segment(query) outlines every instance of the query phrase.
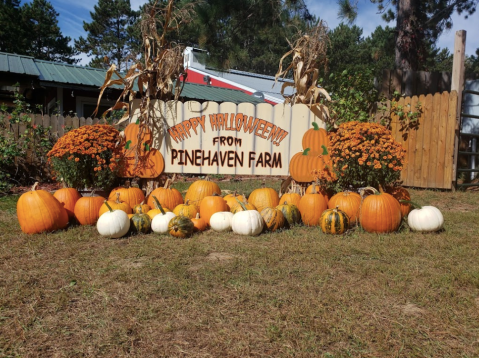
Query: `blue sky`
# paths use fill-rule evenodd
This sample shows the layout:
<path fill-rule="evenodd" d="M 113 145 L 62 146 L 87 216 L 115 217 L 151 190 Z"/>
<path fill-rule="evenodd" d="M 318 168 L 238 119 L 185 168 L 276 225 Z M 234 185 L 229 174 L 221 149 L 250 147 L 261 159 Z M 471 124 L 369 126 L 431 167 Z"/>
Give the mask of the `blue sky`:
<path fill-rule="evenodd" d="M 90 22 L 90 10 L 91 12 L 99 0 L 82 0 L 78 1 L 68 0 L 49 0 L 60 14 L 58 21 L 63 34 L 74 39 L 87 35 L 83 29 L 83 21 Z M 479 33 L 477 24 L 479 23 L 479 11 L 466 20 L 462 16 L 454 15 L 453 20 L 453 29 L 445 33 L 439 38 L 438 47 L 447 48 L 452 52 L 454 45 L 454 35 L 457 30 L 467 30 L 466 51 L 466 55 L 472 55 L 479 46 Z M 358 0 L 359 13 L 356 23 L 359 27 L 363 28 L 363 35 L 367 36 L 379 25 L 386 26 L 386 24 L 377 13 L 377 7 L 368 0 Z M 327 22 L 328 26 L 332 29 L 338 25 L 340 21 L 337 17 L 338 8 L 337 1 L 305 0 L 310 12 Z M 139 6 L 145 3 L 145 0 L 130 0 L 133 9 L 138 10 Z M 86 64 L 90 61 L 84 55 L 79 57 L 82 59 L 81 64 Z M 29 2 L 24 0 L 21 2 Z"/>

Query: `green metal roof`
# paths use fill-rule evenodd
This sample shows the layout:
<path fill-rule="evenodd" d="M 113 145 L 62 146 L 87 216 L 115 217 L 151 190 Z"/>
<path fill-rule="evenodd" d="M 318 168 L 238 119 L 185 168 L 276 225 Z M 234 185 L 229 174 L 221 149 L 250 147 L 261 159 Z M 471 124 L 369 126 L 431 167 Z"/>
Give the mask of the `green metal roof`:
<path fill-rule="evenodd" d="M 33 57 L 23 56 L 15 54 L 6 53 L 0 52 L 0 72 L 7 72 L 35 76 L 39 76 L 40 74 L 35 64 Z"/>
<path fill-rule="evenodd" d="M 39 60 L 34 60 L 40 72 L 40 80 L 46 82 L 50 82 L 75 85 L 80 85 L 93 86 L 98 88 L 102 86 L 105 80 L 106 70 L 102 69 L 71 65 L 62 63 Z M 115 86 L 112 88 L 122 88 L 119 86 Z M 112 78 L 118 78 L 115 74 Z"/>
<path fill-rule="evenodd" d="M 43 85 L 62 86 L 68 85 L 73 86 L 89 86 L 98 89 L 103 85 L 107 71 L 103 69 L 71 65 L 62 63 L 39 60 L 29 57 L 3 53 L 0 52 L 0 72 L 7 72 L 32 75 L 37 76 Z M 185 83 L 180 97 L 191 99 L 221 102 L 228 102 L 239 103 L 246 102 L 255 104 L 264 102 L 262 100 L 238 90 L 189 83 Z M 123 87 L 116 85 L 111 87 L 120 89 Z M 118 78 L 115 74 L 111 78 Z"/>
<path fill-rule="evenodd" d="M 181 93 L 180 97 L 212 101 L 219 102 L 232 102 L 237 104 L 245 102 L 256 104 L 264 102 L 260 99 L 255 97 L 238 90 L 216 87 L 205 85 L 195 84 L 189 83 L 185 83 L 184 87 Z"/>

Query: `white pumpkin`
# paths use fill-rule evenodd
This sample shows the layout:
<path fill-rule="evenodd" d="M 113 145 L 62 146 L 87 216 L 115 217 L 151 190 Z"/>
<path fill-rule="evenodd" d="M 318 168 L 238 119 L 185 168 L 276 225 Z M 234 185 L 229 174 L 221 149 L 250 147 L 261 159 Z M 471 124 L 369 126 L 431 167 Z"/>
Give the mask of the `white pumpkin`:
<path fill-rule="evenodd" d="M 263 230 L 264 225 L 264 221 L 261 215 L 258 211 L 254 210 L 247 210 L 238 212 L 233 216 L 231 224 L 233 232 L 242 235 L 255 236 L 260 234 Z"/>
<path fill-rule="evenodd" d="M 119 238 L 127 234 L 129 230 L 130 226 L 130 220 L 128 216 L 124 211 L 120 210 L 113 210 L 108 204 L 106 200 L 105 203 L 109 210 L 100 216 L 97 222 L 97 229 L 100 235 L 109 237 L 114 238 Z"/>
<path fill-rule="evenodd" d="M 151 224 L 151 228 L 154 233 L 163 234 L 169 233 L 168 232 L 168 225 L 171 219 L 177 216 L 174 213 L 170 212 L 165 212 L 165 214 L 159 214 L 155 215 L 153 219 Z"/>
<path fill-rule="evenodd" d="M 414 231 L 423 232 L 432 232 L 437 231 L 443 228 L 444 220 L 442 213 L 436 207 L 432 206 L 424 206 L 420 208 L 412 210 L 408 215 L 408 224 L 410 228 Z"/>
<path fill-rule="evenodd" d="M 210 227 L 215 231 L 221 232 L 226 231 L 231 231 L 231 225 L 232 219 L 234 214 L 228 211 L 224 211 L 222 212 L 218 212 L 213 214 L 210 219 Z"/>

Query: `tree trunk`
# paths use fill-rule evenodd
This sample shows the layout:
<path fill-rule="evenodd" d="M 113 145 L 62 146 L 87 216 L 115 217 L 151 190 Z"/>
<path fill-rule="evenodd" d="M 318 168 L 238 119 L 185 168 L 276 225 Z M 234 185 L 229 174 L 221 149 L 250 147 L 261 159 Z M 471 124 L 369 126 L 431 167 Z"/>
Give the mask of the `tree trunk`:
<path fill-rule="evenodd" d="M 414 18 L 415 0 L 398 0 L 397 17 L 397 23 L 396 27 L 397 31 L 395 54 L 395 65 L 397 69 L 406 70 L 417 70 L 418 65 L 417 60 L 417 54 L 419 50 L 416 45 L 416 35 L 414 31 Z"/>

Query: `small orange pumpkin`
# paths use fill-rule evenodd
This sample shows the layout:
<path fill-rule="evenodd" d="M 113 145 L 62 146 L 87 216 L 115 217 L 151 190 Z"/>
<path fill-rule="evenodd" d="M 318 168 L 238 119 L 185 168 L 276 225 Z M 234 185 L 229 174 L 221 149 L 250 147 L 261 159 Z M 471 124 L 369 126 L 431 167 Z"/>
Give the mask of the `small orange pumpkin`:
<path fill-rule="evenodd" d="M 75 205 L 74 210 L 74 214 L 77 221 L 82 225 L 95 225 L 99 217 L 99 211 L 103 204 L 106 199 L 101 196 L 92 196 L 88 197 L 83 197 L 78 200 Z"/>
<path fill-rule="evenodd" d="M 161 204 L 154 194 L 152 197 L 154 202 L 154 208 L 147 212 L 147 214 L 153 221 L 153 219 L 156 215 L 160 214 L 164 215 L 166 212 L 170 212 L 172 211 L 167 208 L 163 208 Z"/>
<path fill-rule="evenodd" d="M 229 211 L 228 205 L 227 205 L 225 200 L 220 196 L 215 194 L 213 195 L 204 197 L 201 201 L 200 208 L 200 215 L 205 221 L 209 226 L 210 219 L 213 214 L 218 212 Z"/>
<path fill-rule="evenodd" d="M 154 190 L 148 197 L 147 203 L 151 208 L 155 208 L 155 202 L 153 197 L 156 197 L 159 202 L 164 209 L 166 208 L 172 210 L 177 206 L 184 203 L 183 198 L 180 192 L 176 189 L 171 187 L 172 182 L 171 179 L 167 179 L 163 188 L 158 188 Z"/>
<path fill-rule="evenodd" d="M 125 212 L 127 214 L 132 214 L 132 208 L 125 202 L 121 202 L 120 199 L 120 193 L 116 192 L 116 201 L 114 201 L 108 200 L 108 203 L 113 210 L 121 210 Z M 100 218 L 102 216 L 101 215 L 107 212 L 110 212 L 110 210 L 106 204 L 104 203 L 100 208 L 99 213 Z"/>
<path fill-rule="evenodd" d="M 359 213 L 361 202 L 361 197 L 359 194 L 349 191 L 346 191 L 335 194 L 329 201 L 328 204 L 328 208 L 332 209 L 338 208 L 349 216 L 349 224 L 351 227 L 357 224 L 359 217 Z"/>
<path fill-rule="evenodd" d="M 140 203 L 144 202 L 145 198 L 143 191 L 139 188 L 135 187 L 131 187 L 129 181 L 127 181 L 125 187 L 118 187 L 114 189 L 110 192 L 108 200 L 110 201 L 114 201 L 119 193 L 119 201 L 125 202 L 132 208 Z"/>
<path fill-rule="evenodd" d="M 74 218 L 74 210 L 76 202 L 82 197 L 76 189 L 72 188 L 63 188 L 56 191 L 53 195 L 64 207 L 67 212 L 70 221 Z"/>
<path fill-rule="evenodd" d="M 224 199 L 227 203 L 228 207 L 229 207 L 231 212 L 233 212 L 232 209 L 234 206 L 239 205 L 237 201 L 236 202 L 236 198 L 241 201 L 244 202 L 246 201 L 246 197 L 243 195 L 241 195 L 237 194 L 237 191 L 234 191 L 234 193 L 224 196 Z"/>
<path fill-rule="evenodd" d="M 207 229 L 207 224 L 203 218 L 200 218 L 199 213 L 197 213 L 195 218 L 193 218 L 191 219 L 194 225 L 194 230 L 195 232 L 199 232 L 203 231 Z"/>

